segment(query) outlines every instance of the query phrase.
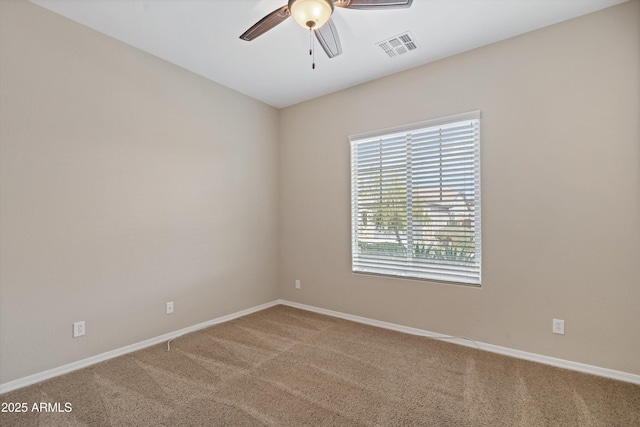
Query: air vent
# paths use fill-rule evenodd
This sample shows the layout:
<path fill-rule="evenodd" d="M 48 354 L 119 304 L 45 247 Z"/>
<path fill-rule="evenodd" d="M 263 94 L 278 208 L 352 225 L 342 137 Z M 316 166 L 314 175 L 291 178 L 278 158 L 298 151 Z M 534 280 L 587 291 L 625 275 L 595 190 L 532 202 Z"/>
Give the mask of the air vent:
<path fill-rule="evenodd" d="M 377 45 L 390 57 L 394 57 L 402 55 L 407 53 L 418 48 L 414 38 L 411 33 L 407 31 L 407 32 L 401 34 L 390 38 L 381 42 L 378 42 Z"/>

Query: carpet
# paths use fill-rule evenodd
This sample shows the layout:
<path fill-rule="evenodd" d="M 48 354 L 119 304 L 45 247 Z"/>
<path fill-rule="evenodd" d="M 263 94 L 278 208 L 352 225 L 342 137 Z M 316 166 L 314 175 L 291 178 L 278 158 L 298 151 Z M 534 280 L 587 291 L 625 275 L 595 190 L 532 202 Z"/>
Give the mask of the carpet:
<path fill-rule="evenodd" d="M 394 426 L 640 426 L 640 386 L 490 353 L 449 343 L 378 328 L 280 305 L 180 337 L 171 342 L 171 350 L 164 344 L 147 348 L 0 396 L 0 403 L 26 403 L 29 410 L 23 413 L 0 413 L 0 424 L 4 426 Z"/>

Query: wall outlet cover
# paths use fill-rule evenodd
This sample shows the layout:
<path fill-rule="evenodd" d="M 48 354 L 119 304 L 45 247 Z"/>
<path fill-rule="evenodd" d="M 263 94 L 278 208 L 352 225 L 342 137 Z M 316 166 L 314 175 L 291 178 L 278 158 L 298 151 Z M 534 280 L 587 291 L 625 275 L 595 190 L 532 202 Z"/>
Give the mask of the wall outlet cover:
<path fill-rule="evenodd" d="M 553 319 L 553 328 L 552 330 L 554 334 L 559 334 L 564 335 L 565 331 L 564 330 L 564 320 L 557 319 Z"/>
<path fill-rule="evenodd" d="M 85 321 L 79 321 L 81 322 L 77 322 L 73 323 L 73 338 L 75 338 L 86 335 L 85 334 Z"/>

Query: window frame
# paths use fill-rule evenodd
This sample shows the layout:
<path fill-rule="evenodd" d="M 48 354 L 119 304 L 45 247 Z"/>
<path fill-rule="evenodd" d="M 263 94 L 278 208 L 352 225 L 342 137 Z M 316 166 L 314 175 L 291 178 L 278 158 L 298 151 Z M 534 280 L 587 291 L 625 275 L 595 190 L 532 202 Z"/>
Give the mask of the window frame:
<path fill-rule="evenodd" d="M 351 264 L 353 273 L 362 274 L 370 274 L 457 284 L 480 287 L 482 282 L 481 231 L 481 182 L 480 177 L 481 111 L 477 110 L 470 112 L 443 117 L 406 125 L 353 135 L 349 136 L 350 147 L 351 193 Z M 473 261 L 440 260 L 425 258 L 416 260 L 412 236 L 418 227 L 406 226 L 406 256 L 392 256 L 391 267 L 375 267 L 385 264 L 388 259 L 381 255 L 363 255 L 359 245 L 363 241 L 358 239 L 361 233 L 358 227 L 360 213 L 366 210 L 358 198 L 358 190 L 362 191 L 362 184 L 358 184 L 357 168 L 356 149 L 359 144 L 371 143 L 379 139 L 381 148 L 384 141 L 404 138 L 406 147 L 404 155 L 407 163 L 404 168 L 408 170 L 402 182 L 406 194 L 411 193 L 406 202 L 406 215 L 402 217 L 405 223 L 412 218 L 412 202 L 415 197 L 412 192 L 419 188 L 412 183 L 414 166 L 411 155 L 413 148 L 412 135 L 420 135 L 431 131 L 436 128 L 445 129 L 468 121 L 473 127 L 473 157 L 472 178 L 473 184 L 471 192 L 447 187 L 444 180 L 440 179 L 438 188 L 443 191 L 452 189 L 460 193 L 467 204 L 467 196 L 472 193 L 473 211 L 471 224 L 473 251 Z M 369 223 L 373 221 L 372 212 L 366 211 Z M 450 231 L 449 223 L 438 230 Z M 464 156 L 470 156 L 471 149 L 466 148 Z M 450 266 L 454 270 L 454 274 L 446 273 Z M 375 266 L 363 267 L 363 264 L 371 264 Z M 388 191 L 391 186 L 381 187 Z M 432 273 L 424 272 L 432 269 Z M 403 240 L 398 237 L 400 244 Z M 365 260 L 374 260 L 369 263 Z"/>

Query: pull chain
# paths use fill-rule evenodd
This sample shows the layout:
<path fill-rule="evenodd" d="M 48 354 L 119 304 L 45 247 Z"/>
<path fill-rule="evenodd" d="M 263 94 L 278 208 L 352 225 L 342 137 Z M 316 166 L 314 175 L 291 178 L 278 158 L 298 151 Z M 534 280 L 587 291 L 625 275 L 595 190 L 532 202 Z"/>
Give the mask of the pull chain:
<path fill-rule="evenodd" d="M 310 35 L 310 44 L 309 55 L 312 56 L 312 69 L 315 69 L 315 41 L 313 37 L 312 29 L 313 28 L 309 27 Z"/>

